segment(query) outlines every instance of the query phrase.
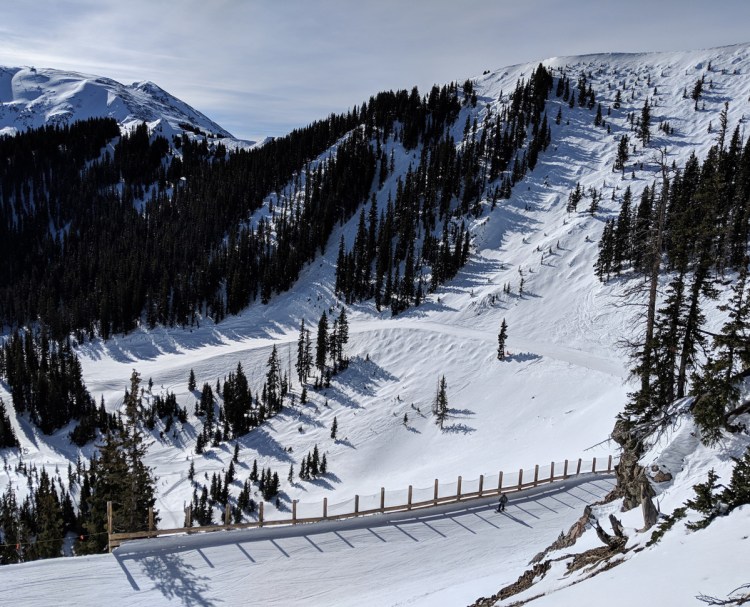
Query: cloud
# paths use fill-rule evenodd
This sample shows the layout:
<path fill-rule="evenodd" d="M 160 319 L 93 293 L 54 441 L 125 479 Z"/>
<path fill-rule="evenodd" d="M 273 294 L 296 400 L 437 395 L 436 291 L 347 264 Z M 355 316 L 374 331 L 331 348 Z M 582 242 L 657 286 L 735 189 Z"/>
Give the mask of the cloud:
<path fill-rule="evenodd" d="M 379 90 L 419 86 L 421 91 L 433 84 L 463 79 L 513 63 L 538 61 L 550 56 L 597 52 L 684 49 L 742 42 L 750 15 L 750 2 L 728 0 L 718 7 L 693 0 L 631 1 L 626 4 L 603 1 L 528 0 L 524 3 L 506 0 L 432 0 L 353 2 L 346 0 L 287 0 L 273 3 L 257 0 L 128 0 L 20 0 L 4 6 L 0 34 L 0 63 L 61 68 L 107 76 L 126 83 L 150 79 L 240 136 L 280 135 L 295 127 L 358 104 Z"/>

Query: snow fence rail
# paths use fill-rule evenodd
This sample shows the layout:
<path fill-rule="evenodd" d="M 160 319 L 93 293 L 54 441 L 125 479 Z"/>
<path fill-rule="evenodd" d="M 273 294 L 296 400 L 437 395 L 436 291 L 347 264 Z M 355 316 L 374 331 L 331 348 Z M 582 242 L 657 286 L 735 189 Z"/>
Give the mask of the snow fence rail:
<path fill-rule="evenodd" d="M 345 501 L 330 504 L 325 496 L 321 503 L 299 503 L 295 499 L 291 505 L 291 516 L 286 512 L 278 511 L 264 515 L 264 501 L 259 502 L 255 521 L 244 523 L 232 523 L 232 514 L 230 504 L 225 507 L 223 524 L 203 526 L 193 526 L 191 505 L 185 509 L 185 526 L 177 528 L 155 529 L 153 511 L 149 509 L 149 530 L 133 532 L 114 532 L 112 501 L 107 504 L 108 543 L 110 552 L 124 541 L 179 534 L 191 534 L 225 530 L 256 528 L 277 525 L 297 525 L 401 511 L 405 512 L 452 503 L 465 502 L 507 493 L 512 493 L 550 483 L 562 481 L 584 474 L 610 474 L 619 460 L 619 456 L 608 455 L 604 466 L 603 458 L 564 460 L 509 473 L 501 471 L 491 475 L 482 475 L 477 479 L 465 480 L 459 475 L 456 481 L 441 484 L 436 478 L 432 487 L 415 488 L 410 484 L 407 489 L 386 491 L 382 486 L 379 493 L 363 496 L 357 495 Z"/>

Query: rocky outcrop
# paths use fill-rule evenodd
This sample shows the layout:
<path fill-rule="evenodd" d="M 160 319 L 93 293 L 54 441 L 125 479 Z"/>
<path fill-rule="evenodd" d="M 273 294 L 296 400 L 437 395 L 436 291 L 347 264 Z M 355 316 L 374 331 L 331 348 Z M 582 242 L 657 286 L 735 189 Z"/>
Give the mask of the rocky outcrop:
<path fill-rule="evenodd" d="M 491 607 L 499 601 L 503 600 L 520 593 L 530 588 L 538 579 L 542 579 L 550 569 L 551 565 L 551 561 L 546 561 L 535 565 L 520 576 L 517 581 L 503 588 L 497 593 L 489 597 L 482 597 L 468 607 Z"/>
<path fill-rule="evenodd" d="M 531 560 L 529 564 L 533 564 L 541 562 L 544 557 L 551 552 L 572 546 L 584 533 L 588 525 L 592 522 L 591 507 L 587 505 L 584 509 L 583 515 L 571 527 L 567 533 L 561 532 L 556 541 L 554 542 L 543 551 L 539 553 Z"/>
<path fill-rule="evenodd" d="M 649 528 L 655 523 L 658 513 L 652 499 L 655 494 L 650 482 L 645 468 L 638 463 L 643 453 L 643 445 L 640 439 L 630 426 L 622 420 L 617 420 L 612 433 L 612 439 L 623 448 L 620 461 L 615 467 L 615 473 L 617 480 L 617 486 L 609 497 L 623 499 L 623 510 L 629 510 L 641 505 L 644 511 L 644 530 Z"/>
<path fill-rule="evenodd" d="M 652 465 L 651 470 L 653 474 L 651 478 L 656 483 L 660 483 L 667 482 L 673 479 L 673 475 L 668 471 L 660 469 L 658 465 Z"/>

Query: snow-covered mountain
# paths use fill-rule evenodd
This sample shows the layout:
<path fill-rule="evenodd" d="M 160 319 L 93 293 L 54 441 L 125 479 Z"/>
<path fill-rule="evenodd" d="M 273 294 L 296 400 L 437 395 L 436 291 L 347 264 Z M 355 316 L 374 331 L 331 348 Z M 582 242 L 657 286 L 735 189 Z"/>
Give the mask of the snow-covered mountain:
<path fill-rule="evenodd" d="M 641 298 L 619 280 L 602 284 L 592 270 L 605 220 L 617 215 L 623 190 L 630 185 L 636 198 L 659 178 L 662 160 L 681 168 L 693 152 L 702 159 L 714 141 L 726 101 L 729 133 L 738 125 L 746 141 L 745 123 L 750 116 L 750 44 L 722 48 L 687 52 L 552 58 L 543 62 L 556 75 L 586 75 L 604 109 L 606 126 L 594 126 L 594 113 L 551 96 L 547 107 L 553 142 L 506 202 L 483 201 L 481 214 L 471 222 L 471 258 L 455 279 L 427 295 L 423 305 L 392 318 L 369 302 L 347 306 L 350 321 L 349 368 L 333 378 L 329 389 L 309 392 L 306 405 L 298 402 L 239 441 L 241 456 L 231 494 L 236 496 L 254 461 L 283 477 L 316 445 L 327 455 L 330 474 L 317 480 L 284 482 L 278 510 L 269 503 L 268 516 L 288 514 L 292 500 L 299 500 L 299 512 L 312 512 L 325 496 L 332 505 L 387 490 L 430 489 L 434 480 L 474 482 L 482 474 L 512 473 L 548 462 L 607 455 L 615 446 L 608 436 L 630 390 L 627 354 L 617 344 L 638 334 Z M 607 494 L 612 482 L 605 479 L 511 502 L 508 517 L 492 517 L 488 508 L 391 522 L 385 527 L 330 527 L 278 536 L 232 535 L 155 540 L 120 549 L 117 555 L 0 567 L 0 583 L 25 605 L 44 605 L 54 585 L 72 579 L 70 604 L 98 604 L 101 598 L 81 572 L 93 566 L 103 574 L 114 601 L 132 604 L 235 604 L 252 599 L 263 605 L 457 605 L 493 594 L 522 575 L 530 560 L 579 518 L 584 505 Z M 314 323 L 323 311 L 337 316 L 345 304 L 335 296 L 336 244 L 342 236 L 350 248 L 357 232 L 357 215 L 334 231 L 325 253 L 306 267 L 292 290 L 216 324 L 207 320 L 193 329 L 144 329 L 80 347 L 85 381 L 96 400 L 103 396 L 109 410 L 119 410 L 132 368 L 153 381 L 152 394 L 172 391 L 192 415 L 196 394 L 186 386 L 192 368 L 199 384 L 221 380 L 241 362 L 253 387 L 261 385 L 273 346 L 291 378 L 300 318 Z M 498 605 L 547 593 L 541 604 L 630 604 L 683 605 L 699 592 L 720 597 L 749 580 L 741 564 L 749 560 L 747 505 L 706 531 L 690 534 L 679 524 L 661 544 L 647 549 L 638 510 L 622 518 L 633 545 L 625 564 L 578 585 L 588 573 L 568 577 L 561 565 L 539 585 Z M 194 439 L 202 421 L 193 416 L 178 434 L 154 429 L 148 462 L 159 476 L 157 505 L 164 527 L 179 526 L 194 489 L 187 476 L 191 461 L 200 484 L 229 468 L 234 445 L 223 443 L 197 455 Z M 700 447 L 688 415 L 642 462 L 672 474 L 673 481 L 655 486 L 666 514 L 684 501 L 709 468 L 716 467 L 727 482 L 729 456 L 741 454 L 747 439 L 727 440 L 719 451 Z M 18 463 L 62 470 L 93 450 L 71 448 L 65 430 L 46 438 L 21 415 L 12 420 L 23 446 L 21 452 L 5 450 L 5 481 L 23 490 L 27 482 Z M 465 125 L 500 113 L 519 78 L 527 78 L 537 63 L 507 67 L 475 78 L 478 105 L 463 107 L 453 129 L 458 142 Z M 612 171 L 619 139 L 633 130 L 630 114 L 639 114 L 647 98 L 652 106 L 652 143 L 632 150 L 625 172 Z M 382 143 L 395 168 L 375 197 L 381 210 L 420 154 L 391 137 Z M 567 211 L 568 196 L 577 183 L 604 193 L 595 213 Z M 440 376 L 448 379 L 449 418 L 441 431 L 429 413 Z M 95 85 L 68 75 L 60 80 L 108 100 L 110 81 Z M 679 566 L 686 571 L 674 592 L 648 593 L 658 574 L 673 580 Z M 2 79 L 2 96 L 36 109 L 34 95 L 10 97 L 18 71 Z M 503 318 L 509 323 L 508 360 L 497 361 L 497 332 Z M 284 193 L 274 193 L 251 220 L 271 219 Z M 719 328 L 726 316 L 712 302 L 706 310 L 709 330 Z M 593 511 L 598 518 L 619 512 L 619 501 Z M 689 93 L 705 77 L 705 90 L 697 107 Z M 71 104 L 58 88 L 50 109 Z M 127 89 L 137 100 L 153 91 L 147 86 Z M 124 92 L 112 105 L 131 115 Z M 598 545 L 591 529 L 580 541 L 586 548 Z M 204 130 L 222 134 L 208 123 L 194 123 Z M 173 127 L 185 118 L 163 115 Z M 338 425 L 338 438 L 330 437 L 334 417 Z M 30 69 L 18 82 L 34 82 Z M 0 394 L 7 404 L 11 398 L 0 383 Z M 249 597 L 247 588 L 264 585 Z"/>
<path fill-rule="evenodd" d="M 186 131 L 199 132 L 216 137 L 234 139 L 230 133 L 198 111 L 151 82 L 147 81 L 124 85 L 112 79 L 56 69 L 28 67 L 0 67 L 0 134 L 9 134 L 50 124 L 66 124 L 94 117 L 111 117 L 124 126 L 139 122 L 147 122 L 153 128 L 161 125 L 159 130 L 165 136 Z"/>

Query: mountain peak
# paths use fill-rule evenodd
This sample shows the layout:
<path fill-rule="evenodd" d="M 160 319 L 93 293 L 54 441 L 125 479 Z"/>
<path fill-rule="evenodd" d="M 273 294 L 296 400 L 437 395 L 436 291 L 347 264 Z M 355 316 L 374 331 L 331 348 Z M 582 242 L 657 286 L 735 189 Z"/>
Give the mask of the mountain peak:
<path fill-rule="evenodd" d="M 27 67 L 0 67 L 0 134 L 10 134 L 51 124 L 65 124 L 94 117 L 112 117 L 122 125 L 131 124 L 135 121 L 148 122 L 160 122 L 168 130 L 178 133 L 188 131 L 205 133 L 211 136 L 234 139 L 232 134 L 186 103 L 178 99 L 151 81 L 143 81 L 125 85 L 109 78 L 56 69 Z"/>

